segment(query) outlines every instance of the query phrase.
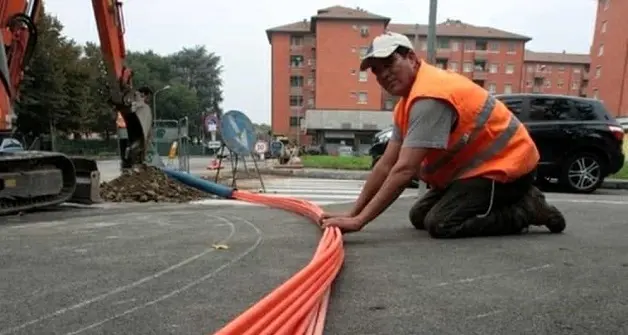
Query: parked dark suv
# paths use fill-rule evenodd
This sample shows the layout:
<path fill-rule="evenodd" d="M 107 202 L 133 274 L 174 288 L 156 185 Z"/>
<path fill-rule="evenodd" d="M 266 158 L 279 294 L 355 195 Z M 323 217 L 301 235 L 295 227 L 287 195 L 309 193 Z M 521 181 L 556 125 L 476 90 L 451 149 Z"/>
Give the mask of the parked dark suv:
<path fill-rule="evenodd" d="M 572 96 L 540 94 L 503 94 L 495 96 L 509 107 L 512 113 L 524 123 L 536 144 L 541 156 L 537 174 L 537 183 L 542 186 L 556 180 L 563 188 L 576 193 L 589 193 L 595 191 L 607 176 L 617 172 L 623 167 L 625 158 L 622 149 L 624 130 L 608 112 L 599 100 Z M 388 129 L 379 133 L 370 152 L 374 163 L 384 151 L 392 129 Z"/>

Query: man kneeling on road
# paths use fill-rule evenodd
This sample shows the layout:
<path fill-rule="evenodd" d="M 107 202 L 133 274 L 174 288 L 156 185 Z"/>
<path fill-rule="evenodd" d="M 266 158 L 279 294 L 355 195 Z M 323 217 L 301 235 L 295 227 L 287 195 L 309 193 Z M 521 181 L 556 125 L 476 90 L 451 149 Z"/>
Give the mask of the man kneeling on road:
<path fill-rule="evenodd" d="M 393 134 L 384 153 L 373 169 L 352 211 L 344 215 L 324 214 L 322 221 L 323 227 L 336 226 L 344 232 L 358 231 L 384 211 L 417 175 L 432 188 L 410 209 L 410 221 L 418 229 L 425 229 L 434 238 L 446 238 L 517 234 L 526 231 L 530 225 L 545 226 L 553 233 L 563 232 L 566 225 L 564 217 L 555 207 L 548 204 L 543 194 L 533 185 L 535 168 L 539 160 L 539 152 L 524 126 L 507 108 L 484 89 L 459 74 L 439 69 L 417 58 L 409 39 L 403 35 L 389 32 L 375 38 L 360 66 L 362 72 L 370 68 L 380 85 L 391 94 L 401 98 L 395 107 Z"/>

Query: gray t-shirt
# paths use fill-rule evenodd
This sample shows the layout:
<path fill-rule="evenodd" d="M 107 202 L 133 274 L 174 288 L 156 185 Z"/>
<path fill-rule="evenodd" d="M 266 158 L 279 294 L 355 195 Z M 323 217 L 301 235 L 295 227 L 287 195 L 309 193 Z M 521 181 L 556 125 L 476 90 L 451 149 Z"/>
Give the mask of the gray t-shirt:
<path fill-rule="evenodd" d="M 439 149 L 447 149 L 449 136 L 458 117 L 457 112 L 454 107 L 444 101 L 436 99 L 422 99 L 415 102 L 410 108 L 407 134 L 403 137 L 399 128 L 394 124 L 391 140 L 399 141 L 403 138 L 403 147 Z"/>

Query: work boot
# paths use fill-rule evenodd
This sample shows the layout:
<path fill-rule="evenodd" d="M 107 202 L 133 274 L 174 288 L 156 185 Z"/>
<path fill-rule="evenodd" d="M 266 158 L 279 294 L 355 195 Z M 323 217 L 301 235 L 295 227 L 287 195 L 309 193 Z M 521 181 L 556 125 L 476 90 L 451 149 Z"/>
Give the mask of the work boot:
<path fill-rule="evenodd" d="M 532 217 L 531 225 L 541 226 L 545 226 L 553 233 L 562 233 L 566 227 L 566 221 L 562 213 L 554 206 L 547 203 L 544 195 L 537 187 L 531 187 L 530 189 L 524 198 L 524 207 L 528 210 Z"/>

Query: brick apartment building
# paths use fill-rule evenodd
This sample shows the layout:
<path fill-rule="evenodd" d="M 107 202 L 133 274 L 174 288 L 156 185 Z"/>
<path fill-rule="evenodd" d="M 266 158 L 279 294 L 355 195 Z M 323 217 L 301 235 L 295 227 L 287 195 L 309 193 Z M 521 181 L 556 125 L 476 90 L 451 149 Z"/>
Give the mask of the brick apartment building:
<path fill-rule="evenodd" d="M 421 57 L 427 57 L 427 25 L 390 23 L 390 19 L 364 10 L 335 6 L 320 10 L 310 19 L 266 30 L 272 51 L 272 108 L 271 125 L 274 133 L 296 138 L 298 133 L 301 143 L 325 144 L 328 148 L 341 144 L 351 145 L 362 151 L 369 147 L 374 133 L 390 125 L 392 118 L 391 112 L 396 101 L 380 88 L 371 72 L 359 72 L 360 58 L 366 51 L 373 38 L 387 30 L 404 34 L 414 41 L 415 47 Z M 584 80 L 560 75 L 559 69 L 573 73 L 577 67 L 585 65 L 580 57 L 526 52 L 524 44 L 532 38 L 494 28 L 474 26 L 457 20 L 448 20 L 437 25 L 437 46 L 436 65 L 462 74 L 494 93 L 520 92 L 534 89 L 536 83 L 545 92 L 552 91 L 561 82 L 560 91 L 570 91 L 565 87 Z M 537 65 L 547 71 L 552 71 L 552 77 L 546 77 L 551 86 L 547 87 L 534 77 L 542 72 L 536 70 Z M 524 63 L 527 55 L 530 63 Z M 527 70 L 530 65 L 534 70 Z"/>
<path fill-rule="evenodd" d="M 588 84 L 588 74 L 590 63 L 590 56 L 587 54 L 571 54 L 564 52 L 558 53 L 535 52 L 527 50 L 525 56 L 525 71 L 522 77 L 522 88 L 521 92 L 530 93 L 539 93 L 560 94 L 578 96 L 586 96 L 586 91 Z"/>
<path fill-rule="evenodd" d="M 627 81 L 628 71 L 628 21 L 625 16 L 628 11 L 628 0 L 598 0 L 593 42 L 591 46 L 591 69 L 588 88 L 588 96 L 595 97 L 602 100 L 611 113 L 617 116 L 628 116 L 628 85 Z"/>

